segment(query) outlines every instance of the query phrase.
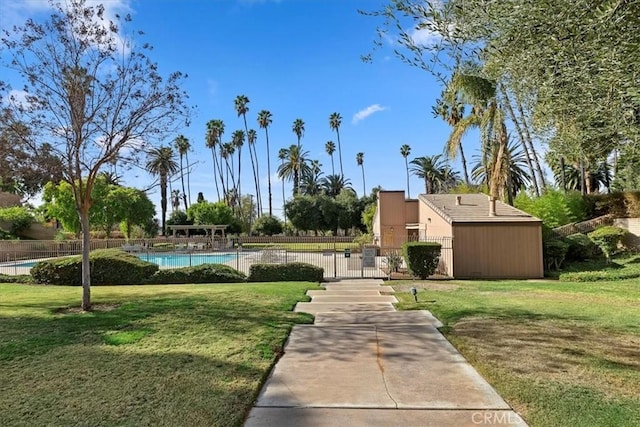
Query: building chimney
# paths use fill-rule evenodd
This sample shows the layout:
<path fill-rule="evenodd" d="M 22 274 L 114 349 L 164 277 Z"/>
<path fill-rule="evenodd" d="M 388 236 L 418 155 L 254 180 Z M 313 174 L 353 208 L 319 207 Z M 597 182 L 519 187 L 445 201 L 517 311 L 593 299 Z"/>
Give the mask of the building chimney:
<path fill-rule="evenodd" d="M 496 216 L 496 203 L 495 198 L 491 197 L 489 197 L 489 216 L 492 217 Z"/>
<path fill-rule="evenodd" d="M 460 206 L 461 204 L 461 196 L 456 196 L 456 203 L 455 201 L 456 206 Z"/>

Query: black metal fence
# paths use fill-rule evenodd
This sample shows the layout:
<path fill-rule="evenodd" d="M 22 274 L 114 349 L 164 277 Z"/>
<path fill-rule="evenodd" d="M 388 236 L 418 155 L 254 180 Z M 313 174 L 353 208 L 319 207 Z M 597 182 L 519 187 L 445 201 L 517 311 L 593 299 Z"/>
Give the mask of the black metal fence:
<path fill-rule="evenodd" d="M 158 264 L 161 269 L 191 266 L 207 263 L 225 264 L 248 274 L 251 265 L 257 263 L 280 263 L 303 262 L 323 267 L 325 278 L 386 278 L 395 268 L 405 268 L 401 255 L 401 248 L 387 248 L 382 251 L 376 246 L 357 243 L 350 237 L 315 237 L 269 236 L 260 237 L 246 236 L 222 238 L 214 237 L 181 237 L 146 239 L 131 239 L 127 241 L 120 239 L 90 240 L 90 249 L 120 248 L 145 260 Z M 78 240 L 67 241 L 0 241 L 0 273 L 12 275 L 27 274 L 35 262 L 43 259 L 81 254 L 82 242 Z M 429 238 L 442 244 L 441 258 L 438 274 L 446 275 L 446 267 L 452 258 L 451 238 Z M 399 265 L 394 264 L 394 257 L 400 257 Z"/>

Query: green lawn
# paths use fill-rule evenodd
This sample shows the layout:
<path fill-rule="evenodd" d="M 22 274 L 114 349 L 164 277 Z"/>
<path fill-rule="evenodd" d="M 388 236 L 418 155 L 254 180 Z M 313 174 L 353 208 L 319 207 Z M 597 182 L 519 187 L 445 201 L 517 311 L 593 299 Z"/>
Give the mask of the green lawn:
<path fill-rule="evenodd" d="M 312 316 L 290 312 L 297 301 L 306 300 L 305 289 L 314 289 L 316 285 L 308 283 L 94 287 L 92 292 L 97 311 L 90 313 L 80 313 L 60 308 L 79 305 L 80 288 L 0 284 L 0 418 L 3 426 L 16 425 L 171 425 L 207 426 L 220 425 L 241 425 L 293 324 L 312 322 Z"/>
<path fill-rule="evenodd" d="M 533 426 L 640 426 L 640 280 L 613 281 L 574 283 L 548 281 L 486 281 L 392 282 L 400 302 L 400 309 L 428 309 L 444 323 L 443 333 L 519 413 Z M 419 288 L 419 304 L 407 292 L 412 285 Z"/>

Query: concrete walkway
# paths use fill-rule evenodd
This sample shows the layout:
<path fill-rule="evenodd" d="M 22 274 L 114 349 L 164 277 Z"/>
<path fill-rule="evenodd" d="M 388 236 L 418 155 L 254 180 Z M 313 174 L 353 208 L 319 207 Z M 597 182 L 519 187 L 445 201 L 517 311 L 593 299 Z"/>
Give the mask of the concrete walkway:
<path fill-rule="evenodd" d="M 324 291 L 308 291 L 313 301 L 297 304 L 295 310 L 315 314 L 315 325 L 295 325 L 286 346 L 284 355 L 275 366 L 244 426 L 476 426 L 526 426 L 526 424 L 443 336 L 437 329 L 442 324 L 427 311 L 395 312 L 393 289 L 383 285 L 381 280 L 350 280 L 327 284 Z"/>

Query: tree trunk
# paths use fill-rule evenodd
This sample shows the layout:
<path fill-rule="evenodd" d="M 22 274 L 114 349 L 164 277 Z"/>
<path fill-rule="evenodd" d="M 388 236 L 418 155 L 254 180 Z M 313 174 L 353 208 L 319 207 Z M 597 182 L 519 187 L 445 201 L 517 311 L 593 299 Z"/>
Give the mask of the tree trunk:
<path fill-rule="evenodd" d="M 183 164 L 183 157 L 181 153 L 180 158 L 180 172 L 182 189 L 183 195 L 182 194 L 185 207 L 185 211 L 188 210 L 188 206 L 187 195 L 185 189 L 184 175 Z"/>
<path fill-rule="evenodd" d="M 271 184 L 270 161 L 270 150 L 269 143 L 268 130 L 266 126 L 265 128 L 266 141 L 267 155 L 268 179 L 268 192 L 269 212 L 269 216 L 273 216 L 272 207 L 272 188 Z"/>
<path fill-rule="evenodd" d="M 566 183 L 566 176 L 565 161 L 564 156 L 560 158 L 561 178 L 561 183 L 563 191 L 566 195 L 567 188 Z"/>
<path fill-rule="evenodd" d="M 339 158 L 339 162 L 340 166 L 341 176 L 344 177 L 343 168 L 342 156 L 341 149 L 341 144 L 339 132 L 339 128 L 337 127 L 336 126 L 336 131 L 338 144 Z"/>
<path fill-rule="evenodd" d="M 519 99 L 516 99 L 516 102 L 519 114 L 521 118 L 525 138 L 529 146 L 530 151 L 537 170 L 538 171 L 538 175 L 542 189 L 546 188 L 546 182 L 544 176 L 537 153 L 534 146 L 529 129 L 529 126 L 526 120 L 523 107 Z"/>
<path fill-rule="evenodd" d="M 218 180 L 217 173 L 217 161 L 215 151 L 215 147 L 212 147 L 211 150 L 212 151 L 213 169 L 214 183 L 215 183 L 217 198 L 219 202 L 220 199 L 220 193 Z"/>
<path fill-rule="evenodd" d="M 365 176 L 364 165 L 362 165 L 362 170 L 363 188 L 363 197 L 366 197 L 366 189 Z"/>
<path fill-rule="evenodd" d="M 410 193 L 410 188 L 409 171 L 407 157 L 405 157 L 406 174 L 407 184 L 407 198 L 409 199 L 411 198 Z"/>
<path fill-rule="evenodd" d="M 505 102 L 505 105 L 518 134 L 521 145 L 524 151 L 528 167 L 530 171 L 533 185 L 536 196 L 540 197 L 540 191 L 536 177 L 536 175 L 530 155 L 526 140 L 524 136 L 523 131 L 513 109 L 506 90 L 503 85 L 499 85 Z"/>
<path fill-rule="evenodd" d="M 283 204 L 283 215 L 285 226 L 286 224 L 286 219 L 285 200 L 285 182 L 283 177 L 282 179 L 282 186 Z M 284 161 L 281 163 L 284 164 Z"/>
<path fill-rule="evenodd" d="M 468 173 L 466 159 L 463 148 L 462 143 L 460 143 L 458 149 L 459 147 L 459 150 L 462 166 L 465 182 L 466 185 L 469 186 L 471 185 Z"/>
<path fill-rule="evenodd" d="M 90 262 L 89 258 L 90 246 L 90 232 L 89 213 L 87 207 L 81 206 L 79 212 L 79 217 L 82 229 L 82 310 L 87 311 L 91 310 L 91 301 L 90 288 L 91 284 L 90 275 Z"/>
<path fill-rule="evenodd" d="M 185 153 L 185 157 L 187 165 L 187 190 L 188 202 L 190 206 L 191 204 L 190 191 L 190 166 L 189 162 L 188 155 L 189 154 Z"/>

